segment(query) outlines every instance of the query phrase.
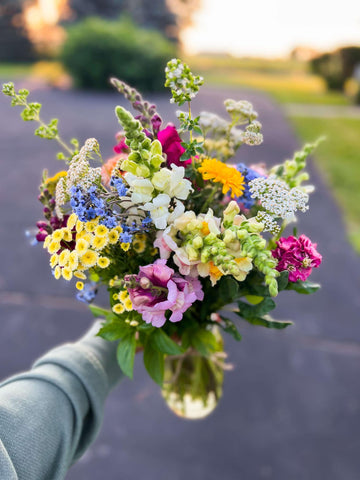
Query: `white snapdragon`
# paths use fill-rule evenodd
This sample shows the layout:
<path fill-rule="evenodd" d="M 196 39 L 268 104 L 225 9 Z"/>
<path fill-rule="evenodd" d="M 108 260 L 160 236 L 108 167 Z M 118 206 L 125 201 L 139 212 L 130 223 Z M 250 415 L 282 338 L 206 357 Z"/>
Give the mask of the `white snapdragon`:
<path fill-rule="evenodd" d="M 186 200 L 189 194 L 193 190 L 190 180 L 184 179 L 185 171 L 184 167 L 180 167 L 172 164 L 171 169 L 165 168 L 160 169 L 160 171 L 155 173 L 151 181 L 154 187 L 159 191 L 164 193 L 168 195 L 172 198 L 176 198 L 180 200 Z"/>
<path fill-rule="evenodd" d="M 155 197 L 152 201 L 147 203 L 141 208 L 145 210 L 150 212 L 151 218 L 157 229 L 164 230 L 167 226 L 167 221 L 170 215 L 169 209 L 170 203 L 170 197 L 166 194 L 162 193 Z"/>
<path fill-rule="evenodd" d="M 125 180 L 129 185 L 131 192 L 131 201 L 138 204 L 148 202 L 152 199 L 152 194 L 154 187 L 150 180 L 140 177 L 138 177 L 129 172 L 124 175 Z"/>

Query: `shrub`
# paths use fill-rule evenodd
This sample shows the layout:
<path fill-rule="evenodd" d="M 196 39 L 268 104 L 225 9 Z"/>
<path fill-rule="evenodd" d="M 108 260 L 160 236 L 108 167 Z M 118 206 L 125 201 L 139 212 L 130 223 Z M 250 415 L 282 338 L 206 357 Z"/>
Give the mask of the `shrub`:
<path fill-rule="evenodd" d="M 353 74 L 355 66 L 360 62 L 360 47 L 344 47 L 334 52 L 321 55 L 311 61 L 311 67 L 313 72 L 323 77 L 326 82 L 328 89 L 333 90 L 343 90 L 346 82 Z"/>
<path fill-rule="evenodd" d="M 150 91 L 158 90 L 163 87 L 164 77 L 163 71 L 167 61 L 176 55 L 175 47 L 158 32 L 139 28 L 126 18 L 112 21 L 91 17 L 74 25 L 68 29 L 68 36 L 62 51 L 61 58 L 66 68 L 73 78 L 76 86 L 86 88 L 103 89 L 109 87 L 108 79 L 113 75 L 140 89 Z"/>

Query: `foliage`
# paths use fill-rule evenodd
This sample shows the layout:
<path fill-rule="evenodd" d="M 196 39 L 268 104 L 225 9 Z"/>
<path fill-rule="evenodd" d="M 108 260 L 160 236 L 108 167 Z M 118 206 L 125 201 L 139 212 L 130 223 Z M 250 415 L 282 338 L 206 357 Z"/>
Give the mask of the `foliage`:
<path fill-rule="evenodd" d="M 116 76 L 140 89 L 147 91 L 161 90 L 163 83 L 163 76 L 162 72 L 168 58 L 174 54 L 174 47 L 158 32 L 145 30 L 137 27 L 127 19 L 113 21 L 95 18 L 88 18 L 69 28 L 68 37 L 64 45 L 61 57 L 65 66 L 73 78 L 77 87 L 99 89 L 109 88 L 108 80 L 112 76 Z"/>
<path fill-rule="evenodd" d="M 321 144 L 315 156 L 315 160 L 321 170 L 330 189 L 339 203 L 345 220 L 350 241 L 356 250 L 360 253 L 360 192 L 359 187 L 360 167 L 359 159 L 360 143 L 359 133 L 360 129 L 360 118 L 336 118 L 292 117 L 291 120 L 300 138 L 304 141 L 308 141 L 320 135 L 326 135 L 326 141 Z"/>
<path fill-rule="evenodd" d="M 360 63 L 360 47 L 345 47 L 330 53 L 326 53 L 315 58 L 311 62 L 311 67 L 313 72 L 323 77 L 329 90 L 339 90 L 343 92 L 346 80 L 352 77 L 355 66 Z"/>

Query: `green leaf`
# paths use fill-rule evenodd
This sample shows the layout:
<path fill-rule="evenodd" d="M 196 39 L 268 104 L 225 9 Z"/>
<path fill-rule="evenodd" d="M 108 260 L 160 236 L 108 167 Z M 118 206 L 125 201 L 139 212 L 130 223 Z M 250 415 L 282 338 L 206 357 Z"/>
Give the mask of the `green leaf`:
<path fill-rule="evenodd" d="M 303 282 L 299 280 L 300 281 L 294 282 L 289 282 L 287 286 L 288 291 L 289 290 L 293 290 L 300 294 L 310 294 L 314 293 L 321 288 L 321 284 L 314 283 L 307 281 Z"/>
<path fill-rule="evenodd" d="M 207 356 L 216 351 L 217 345 L 216 339 L 212 332 L 208 330 L 201 329 L 193 330 L 193 334 L 190 337 L 191 344 L 202 356 Z"/>
<path fill-rule="evenodd" d="M 88 305 L 90 310 L 96 318 L 97 317 L 104 317 L 106 318 L 110 316 L 114 316 L 114 315 L 111 310 L 105 309 L 101 307 L 94 305 Z"/>
<path fill-rule="evenodd" d="M 262 301 L 256 305 L 250 305 L 242 301 L 238 301 L 238 305 L 240 312 L 241 316 L 246 319 L 251 318 L 260 317 L 266 314 L 270 311 L 274 309 L 276 306 L 275 302 L 269 297 L 267 297 Z"/>
<path fill-rule="evenodd" d="M 264 327 L 272 329 L 283 329 L 294 323 L 290 321 L 281 321 L 275 320 L 271 317 L 267 315 L 268 316 L 260 317 L 245 318 L 246 321 L 253 325 L 263 326 Z"/>
<path fill-rule="evenodd" d="M 219 282 L 219 296 L 221 299 L 223 304 L 227 304 L 232 302 L 238 297 L 239 285 L 238 283 L 233 277 L 229 276 L 223 276 Z"/>
<path fill-rule="evenodd" d="M 132 328 L 127 324 L 123 321 L 116 319 L 115 321 L 108 323 L 104 324 L 97 334 L 99 336 L 103 338 L 108 341 L 118 340 L 122 338 L 127 335 Z"/>
<path fill-rule="evenodd" d="M 278 290 L 279 292 L 283 290 L 285 290 L 288 285 L 289 282 L 288 281 L 289 272 L 287 271 L 282 271 L 277 279 L 278 286 Z"/>
<path fill-rule="evenodd" d="M 117 350 L 117 358 L 119 365 L 121 369 L 129 378 L 133 379 L 133 372 L 134 362 L 136 350 L 136 346 L 135 331 L 134 331 L 123 337 L 119 343 Z"/>
<path fill-rule="evenodd" d="M 257 305 L 258 304 L 264 300 L 264 297 L 260 296 L 252 295 L 245 295 L 245 297 L 248 302 L 253 305 Z"/>
<path fill-rule="evenodd" d="M 241 335 L 234 324 L 230 319 L 221 316 L 223 324 L 219 322 L 220 327 L 226 332 L 230 334 L 236 341 L 241 341 L 242 337 Z"/>
<path fill-rule="evenodd" d="M 150 338 L 145 344 L 143 358 L 145 367 L 150 376 L 157 384 L 162 385 L 163 381 L 164 373 L 164 354 L 157 349 L 154 345 Z"/>
<path fill-rule="evenodd" d="M 181 347 L 170 338 L 164 331 L 160 329 L 156 329 L 151 335 L 151 340 L 156 347 L 163 353 L 170 355 L 179 355 L 183 353 Z"/>

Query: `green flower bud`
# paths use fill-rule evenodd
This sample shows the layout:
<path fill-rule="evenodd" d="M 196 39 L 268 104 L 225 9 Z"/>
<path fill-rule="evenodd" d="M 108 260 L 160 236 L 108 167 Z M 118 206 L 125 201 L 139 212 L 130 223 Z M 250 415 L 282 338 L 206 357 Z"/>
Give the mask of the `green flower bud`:
<path fill-rule="evenodd" d="M 249 235 L 249 234 L 246 229 L 241 229 L 237 231 L 237 237 L 239 240 L 243 240 L 247 238 Z"/>
<path fill-rule="evenodd" d="M 203 240 L 201 236 L 196 236 L 193 240 L 193 244 L 194 248 L 199 249 L 203 247 Z"/>
<path fill-rule="evenodd" d="M 231 243 L 236 237 L 236 236 L 234 232 L 230 230 L 226 230 L 224 235 L 223 238 L 224 243 L 227 244 Z"/>
<path fill-rule="evenodd" d="M 138 165 L 136 169 L 136 173 L 135 173 L 137 176 L 146 178 L 150 176 L 150 169 L 145 165 Z"/>
<path fill-rule="evenodd" d="M 191 245 L 187 245 L 185 248 L 186 252 L 188 255 L 190 261 L 194 261 L 198 260 L 198 253 Z"/>
<path fill-rule="evenodd" d="M 156 169 L 158 169 L 165 160 L 164 159 L 161 154 L 156 154 L 152 156 L 150 162 L 152 166 Z"/>
<path fill-rule="evenodd" d="M 204 239 L 204 244 L 207 245 L 211 245 L 218 240 L 217 236 L 213 233 L 209 233 Z"/>
<path fill-rule="evenodd" d="M 159 140 L 154 140 L 151 144 L 150 152 L 152 156 L 155 155 L 162 155 L 162 146 Z M 148 138 L 147 140 L 149 140 Z"/>
<path fill-rule="evenodd" d="M 126 159 L 122 162 L 121 167 L 121 169 L 124 171 L 129 172 L 135 175 L 136 175 L 136 173 L 138 165 L 134 162 L 129 160 L 130 159 Z"/>

